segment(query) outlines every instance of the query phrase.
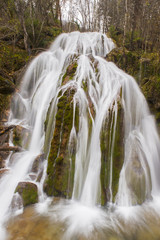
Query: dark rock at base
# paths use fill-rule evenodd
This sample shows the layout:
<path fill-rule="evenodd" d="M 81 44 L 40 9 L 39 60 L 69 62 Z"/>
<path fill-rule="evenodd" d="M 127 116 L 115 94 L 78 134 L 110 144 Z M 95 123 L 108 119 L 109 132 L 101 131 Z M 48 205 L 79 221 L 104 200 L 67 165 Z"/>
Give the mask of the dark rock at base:
<path fill-rule="evenodd" d="M 20 196 L 21 196 L 23 201 L 23 205 L 24 207 L 29 205 L 34 204 L 38 202 L 38 192 L 37 185 L 33 183 L 29 182 L 20 182 L 16 188 L 15 192 L 18 192 Z"/>

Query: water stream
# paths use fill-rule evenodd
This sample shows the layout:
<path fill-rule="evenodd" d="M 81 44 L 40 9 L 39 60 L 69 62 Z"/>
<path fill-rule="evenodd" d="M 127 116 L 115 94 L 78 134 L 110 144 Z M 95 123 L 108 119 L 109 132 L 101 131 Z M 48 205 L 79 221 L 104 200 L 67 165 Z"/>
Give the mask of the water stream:
<path fill-rule="evenodd" d="M 9 156 L 6 162 L 7 173 L 0 179 L 0 239 L 4 240 L 7 236 L 6 229 L 7 221 L 19 211 L 23 210 L 22 204 L 12 206 L 17 196 L 15 190 L 19 182 L 30 182 L 36 184 L 38 188 L 39 201 L 31 215 L 30 222 L 34 219 L 41 218 L 47 219 L 49 229 L 52 233 L 51 224 L 55 225 L 62 232 L 56 237 L 51 234 L 45 239 L 64 239 L 68 240 L 85 239 L 142 239 L 141 234 L 134 238 L 134 233 L 140 230 L 140 225 L 144 230 L 149 224 L 151 219 L 159 219 L 158 210 L 160 206 L 160 173 L 160 143 L 154 118 L 150 113 L 145 99 L 134 79 L 118 68 L 111 62 L 105 60 L 106 55 L 115 47 L 112 41 L 103 34 L 99 33 L 86 33 L 72 32 L 74 33 L 63 34 L 58 37 L 47 51 L 36 57 L 29 66 L 24 76 L 20 91 L 13 97 L 8 125 L 13 124 L 21 127 L 25 133 L 22 140 L 22 151 Z M 58 200 L 58 203 L 44 193 L 43 186 L 47 177 L 46 168 L 51 143 L 56 124 L 57 105 L 60 99 L 70 90 L 74 90 L 72 102 L 73 106 L 72 126 L 69 134 L 68 151 L 72 153 L 74 144 L 75 160 L 75 165 L 72 158 L 68 158 L 70 166 L 67 188 L 69 193 L 70 185 L 73 185 L 72 194 L 69 200 Z M 120 140 L 123 151 L 123 159 L 116 190 L 114 190 L 115 179 L 114 174 L 116 161 L 121 161 L 114 158 L 117 145 L 117 125 L 122 133 Z M 35 158 L 44 153 L 45 156 L 38 172 L 33 175 L 32 168 Z M 8 227 L 11 234 L 7 239 L 43 239 L 43 233 L 27 238 L 23 237 L 23 231 L 18 237 Z M 76 61 L 76 69 L 73 76 L 66 81 L 63 81 L 68 67 Z M 104 180 L 108 179 L 107 187 L 103 191 L 101 175 L 104 167 L 105 175 Z M 102 150 L 102 134 L 107 140 L 106 154 Z M 76 128 L 76 111 L 78 107 L 78 132 Z M 71 171 L 74 163 L 74 179 L 72 184 Z M 159 239 L 160 233 L 156 231 L 156 236 L 152 235 L 152 239 Z M 108 196 L 104 204 L 101 198 L 103 194 Z M 41 170 L 42 176 L 40 182 L 36 180 Z M 60 133 L 60 142 L 63 142 L 63 133 Z M 120 124 L 120 110 L 123 118 Z M 11 135 L 10 144 L 14 142 Z M 47 126 L 44 125 L 48 117 Z M 109 128 L 105 128 L 106 124 Z"/>

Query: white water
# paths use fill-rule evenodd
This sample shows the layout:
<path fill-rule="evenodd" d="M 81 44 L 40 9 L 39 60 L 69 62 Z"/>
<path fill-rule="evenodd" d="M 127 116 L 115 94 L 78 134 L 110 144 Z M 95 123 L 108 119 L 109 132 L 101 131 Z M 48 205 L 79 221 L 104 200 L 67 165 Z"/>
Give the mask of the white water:
<path fill-rule="evenodd" d="M 113 158 L 114 144 L 118 110 L 118 104 L 120 101 L 124 111 L 124 145 L 124 163 L 121 171 L 118 190 L 115 202 L 116 206 L 127 207 L 139 204 L 135 189 L 133 192 L 133 181 L 137 181 L 138 192 L 142 192 L 142 202 L 159 196 L 160 189 L 160 154 L 159 139 L 154 120 L 149 111 L 145 100 L 134 79 L 119 69 L 112 62 L 107 62 L 104 58 L 114 47 L 114 43 L 103 34 L 99 33 L 85 33 L 73 32 L 75 33 L 63 34 L 58 37 L 48 51 L 41 54 L 31 63 L 24 77 L 20 92 L 16 94 L 11 107 L 11 112 L 8 124 L 14 124 L 22 126 L 28 129 L 30 137 L 27 137 L 28 147 L 22 153 L 14 154 L 14 161 L 8 160 L 7 166 L 10 170 L 0 181 L 0 205 L 2 210 L 0 212 L 0 222 L 2 227 L 6 219 L 9 214 L 10 206 L 15 189 L 17 185 L 20 181 L 28 181 L 31 167 L 35 158 L 44 151 L 45 138 L 44 127 L 47 111 L 52 100 L 52 118 L 51 123 L 52 129 L 47 129 L 48 136 L 53 133 L 56 110 L 57 98 L 62 89 L 62 96 L 66 90 L 70 88 L 75 88 L 74 103 L 73 125 L 70 137 L 70 143 L 74 137 L 77 142 L 75 172 L 72 199 L 74 203 L 70 211 L 71 206 L 63 209 L 63 213 L 59 213 L 64 221 L 69 219 L 69 228 L 66 237 L 71 238 L 71 235 L 76 233 L 78 227 L 82 231 L 87 229 L 85 237 L 96 227 L 103 226 L 105 221 L 102 210 L 95 208 L 100 205 L 101 193 L 100 179 L 101 163 L 101 158 L 100 137 L 103 124 L 108 116 L 110 111 L 113 111 L 114 119 L 112 123 L 113 133 L 110 143 L 111 148 L 109 182 L 110 202 L 113 203 L 112 188 Z M 61 84 L 63 75 L 70 64 L 76 57 L 77 67 L 74 78 L 61 87 Z M 79 132 L 77 136 L 75 130 L 75 112 L 76 104 L 79 108 Z M 44 175 L 39 185 L 39 198 L 42 203 L 46 197 L 42 189 L 42 185 L 46 175 Z M 88 114 L 92 122 L 92 126 L 91 137 L 89 137 L 89 127 Z M 87 85 L 88 93 L 87 97 L 83 87 L 84 83 Z M 141 171 L 138 175 L 136 171 Z M 91 107 L 89 102 L 93 103 Z M 94 108 L 94 114 L 91 112 Z M 87 228 L 91 225 L 91 229 Z"/>

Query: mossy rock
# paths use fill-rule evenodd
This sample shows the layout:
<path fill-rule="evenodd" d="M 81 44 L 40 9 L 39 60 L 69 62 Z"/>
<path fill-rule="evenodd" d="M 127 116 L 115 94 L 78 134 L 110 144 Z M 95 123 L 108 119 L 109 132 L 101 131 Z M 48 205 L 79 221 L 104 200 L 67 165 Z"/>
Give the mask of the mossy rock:
<path fill-rule="evenodd" d="M 62 79 L 62 85 L 64 85 L 70 80 L 72 80 L 76 72 L 77 68 L 77 61 L 72 61 L 74 62 L 70 64 L 67 69 Z"/>
<path fill-rule="evenodd" d="M 13 131 L 13 144 L 18 146 L 22 147 L 22 135 L 21 137 L 22 133 L 22 127 L 18 126 L 16 126 Z"/>
<path fill-rule="evenodd" d="M 66 198 L 67 197 L 71 197 L 73 185 L 74 169 L 75 153 L 70 155 L 68 148 L 69 138 L 72 127 L 73 119 L 73 102 L 72 102 L 74 94 L 74 89 L 69 89 L 62 95 L 64 96 L 59 96 L 59 101 L 57 105 L 57 111 L 55 119 L 55 127 L 49 155 L 48 160 L 47 177 L 46 181 L 44 185 L 44 191 L 50 196 L 62 197 Z"/>
<path fill-rule="evenodd" d="M 15 192 L 18 192 L 22 198 L 23 202 L 23 205 L 24 207 L 29 205 L 34 204 L 38 202 L 38 190 L 37 185 L 34 184 L 30 182 L 19 182 L 18 186 L 16 188 Z"/>
<path fill-rule="evenodd" d="M 110 201 L 110 191 L 109 187 L 110 179 L 110 172 L 111 152 L 113 147 L 112 162 L 112 184 L 111 188 L 112 193 L 113 201 L 114 202 L 118 189 L 119 178 L 121 169 L 122 169 L 124 156 L 124 142 L 123 144 L 124 132 L 123 121 L 124 113 L 120 103 L 118 105 L 118 111 L 116 127 L 115 133 L 115 137 L 114 146 L 112 146 L 113 133 L 114 123 L 116 121 L 112 111 L 110 110 L 106 119 L 104 122 L 103 127 L 101 133 L 101 204 L 104 205 L 109 201 Z"/>
<path fill-rule="evenodd" d="M 29 144 L 30 132 L 29 130 L 19 125 L 18 125 L 14 127 L 13 132 L 13 143 L 16 147 L 17 146 L 24 148 L 27 148 Z"/>

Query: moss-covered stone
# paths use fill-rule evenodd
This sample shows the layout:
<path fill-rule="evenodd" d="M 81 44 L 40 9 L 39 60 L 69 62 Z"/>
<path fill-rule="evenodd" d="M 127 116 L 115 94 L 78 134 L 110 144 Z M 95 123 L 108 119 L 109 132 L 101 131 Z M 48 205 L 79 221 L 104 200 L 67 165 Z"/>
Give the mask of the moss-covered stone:
<path fill-rule="evenodd" d="M 29 144 L 30 131 L 27 129 L 19 125 L 18 125 L 14 127 L 13 132 L 13 143 L 16 147 L 17 146 L 24 148 L 28 148 Z"/>
<path fill-rule="evenodd" d="M 30 182 L 20 182 L 16 188 L 15 192 L 18 192 L 22 198 L 23 202 L 23 205 L 24 207 L 29 205 L 34 204 L 38 202 L 38 192 L 37 185 L 34 184 Z"/>
<path fill-rule="evenodd" d="M 68 81 L 73 79 L 74 76 L 77 69 L 77 61 L 74 61 L 73 63 L 69 65 L 64 75 L 63 76 L 62 81 L 62 85 L 65 85 Z"/>
<path fill-rule="evenodd" d="M 72 126 L 73 120 L 73 104 L 72 99 L 73 101 L 74 90 L 69 89 L 60 97 L 59 95 L 59 101 L 57 105 L 57 109 L 55 127 L 49 155 L 48 159 L 47 178 L 44 187 L 45 192 L 50 196 L 65 197 L 71 197 L 72 189 L 73 185 L 73 181 L 70 181 L 70 179 L 73 179 L 74 172 L 73 167 L 74 169 L 74 160 L 75 162 L 74 156 L 70 156 L 68 149 L 69 138 Z"/>
<path fill-rule="evenodd" d="M 14 128 L 13 133 L 13 144 L 19 146 L 23 147 L 22 146 L 22 144 L 21 140 L 22 142 L 21 136 L 21 132 L 22 128 L 18 126 L 19 127 Z"/>
<path fill-rule="evenodd" d="M 111 188 L 113 199 L 114 202 L 115 198 L 118 189 L 119 177 L 120 173 L 123 163 L 124 155 L 123 136 L 124 138 L 123 125 L 123 110 L 120 103 L 119 103 L 116 127 L 115 132 L 115 137 L 114 146 L 113 143 L 113 134 L 114 124 L 116 120 L 113 111 L 110 110 L 106 119 L 104 122 L 103 127 L 101 133 L 101 204 L 104 205 L 109 201 L 111 196 L 110 195 L 111 193 L 109 188 L 110 182 L 110 177 L 111 159 L 112 157 L 112 181 Z M 112 153 L 113 150 L 113 155 Z"/>

